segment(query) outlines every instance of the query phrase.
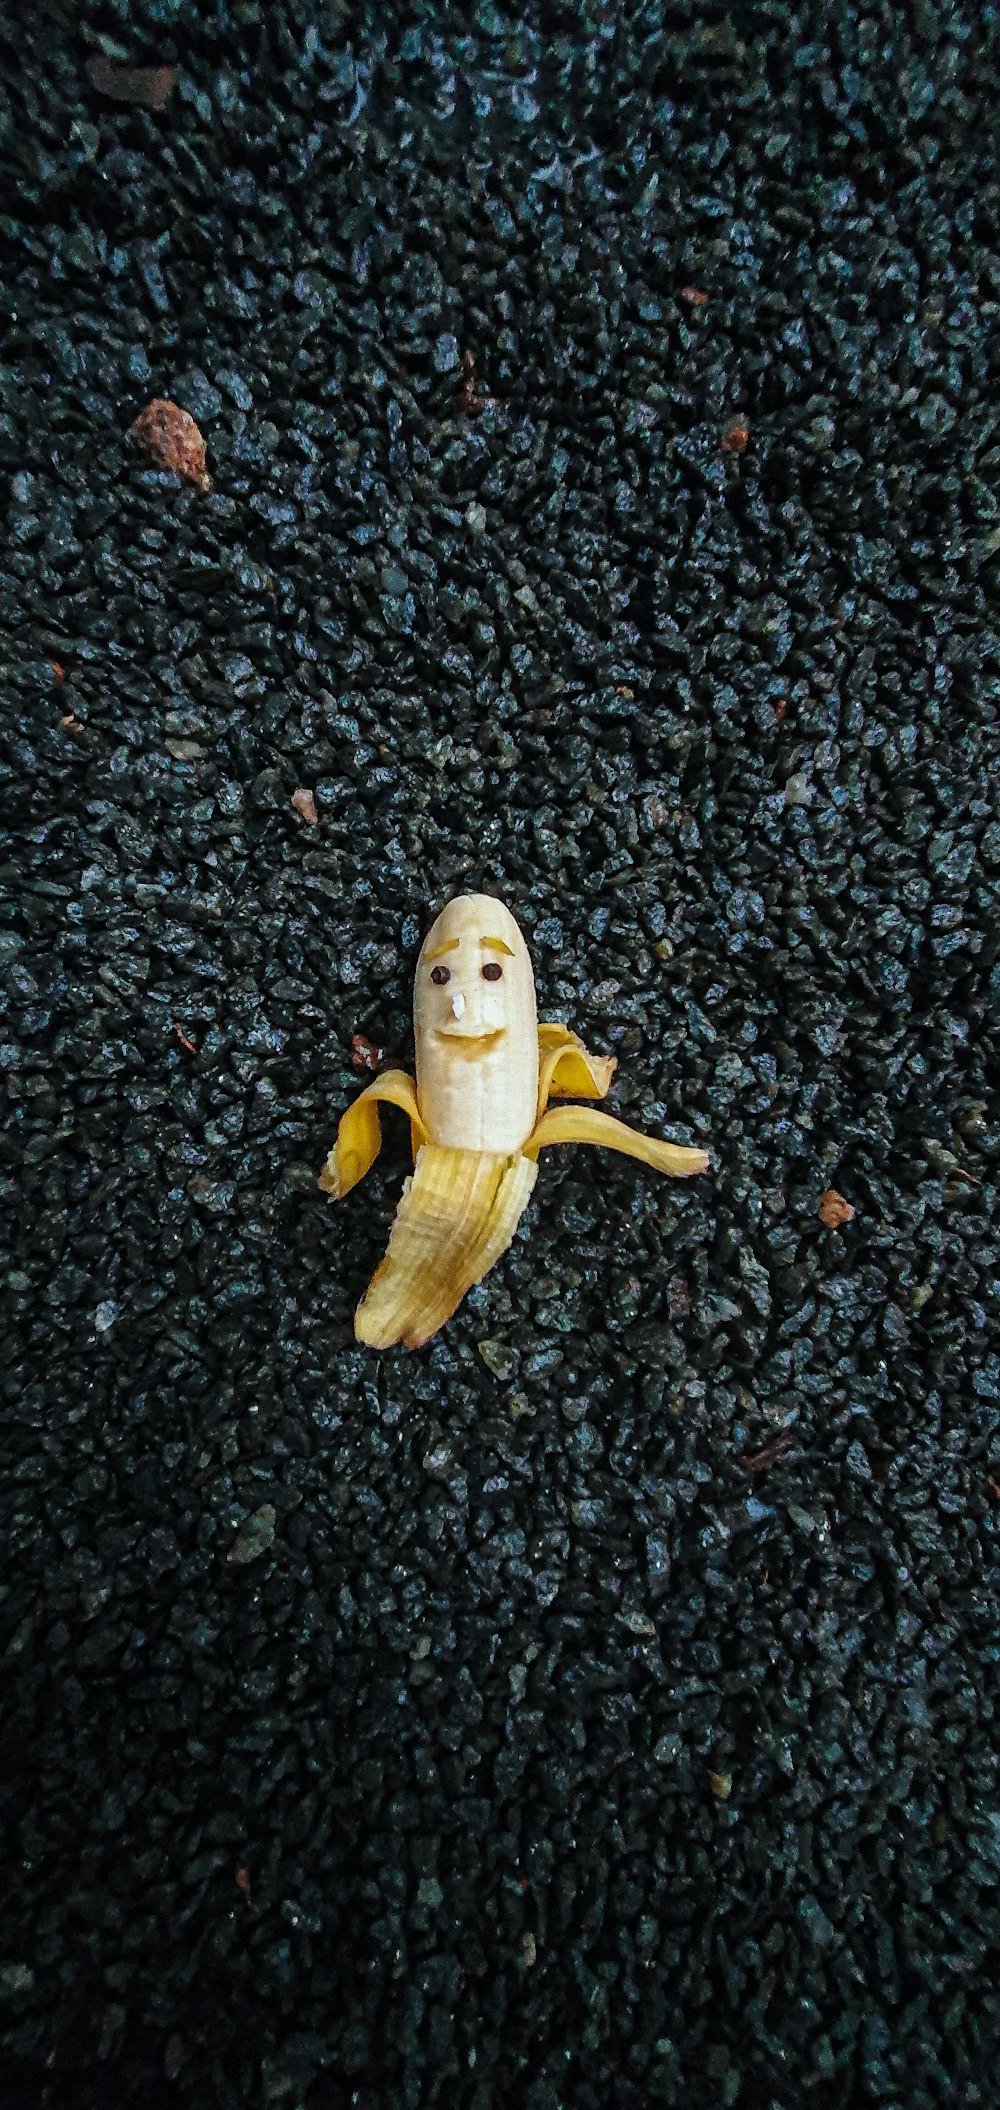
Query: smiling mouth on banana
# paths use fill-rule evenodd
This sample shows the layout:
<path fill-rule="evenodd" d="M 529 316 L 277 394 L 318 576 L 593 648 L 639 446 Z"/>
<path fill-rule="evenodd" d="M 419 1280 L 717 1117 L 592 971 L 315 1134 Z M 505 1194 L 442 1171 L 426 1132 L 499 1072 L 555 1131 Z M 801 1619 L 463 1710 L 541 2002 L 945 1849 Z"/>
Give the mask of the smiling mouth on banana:
<path fill-rule="evenodd" d="M 499 1042 L 505 1031 L 504 1027 L 479 1029 L 467 1026 L 462 1021 L 454 1021 L 438 1029 L 437 1037 L 448 1041 L 466 1045 L 471 1048 L 482 1048 L 485 1044 Z"/>

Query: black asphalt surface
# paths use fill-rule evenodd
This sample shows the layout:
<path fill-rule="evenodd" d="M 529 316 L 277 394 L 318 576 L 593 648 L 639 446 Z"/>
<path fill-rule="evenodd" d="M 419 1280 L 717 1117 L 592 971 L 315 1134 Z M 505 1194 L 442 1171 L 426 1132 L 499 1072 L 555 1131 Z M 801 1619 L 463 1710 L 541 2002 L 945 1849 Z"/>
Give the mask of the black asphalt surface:
<path fill-rule="evenodd" d="M 648 2110 L 925 2110 L 996 2103 L 1000 1854 L 997 1742 L 1000 1455 L 997 1175 L 1000 319 L 992 9 L 579 4 L 546 9 L 82 2 L 0 27 L 0 367 L 4 1152 L 0 2065 L 9 2110 Z M 532 944 L 541 1008 L 620 1060 L 608 1109 L 645 1130 L 712 1147 L 712 1172 L 681 1186 L 603 1152 L 550 1151 L 515 1246 L 428 1349 L 377 1355 L 355 1345 L 351 1315 L 383 1248 L 408 1161 L 400 1117 L 364 1187 L 332 1206 L 314 1182 L 359 1074 L 352 1035 L 411 1065 L 411 976 L 423 931 L 451 893 L 483 888 L 508 902 Z M 150 463 L 127 432 L 154 397 L 189 410 L 205 438 L 210 492 Z M 122 67 L 175 69 L 160 109 Z M 830 1189 L 856 1212 L 833 1231 L 818 1214 Z"/>

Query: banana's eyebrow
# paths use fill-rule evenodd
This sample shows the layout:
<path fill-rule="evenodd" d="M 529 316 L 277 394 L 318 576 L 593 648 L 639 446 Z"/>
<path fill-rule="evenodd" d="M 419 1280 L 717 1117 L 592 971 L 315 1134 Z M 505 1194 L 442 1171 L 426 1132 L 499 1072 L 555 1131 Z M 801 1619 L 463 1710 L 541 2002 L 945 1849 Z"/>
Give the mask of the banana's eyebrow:
<path fill-rule="evenodd" d="M 480 942 L 484 949 L 491 949 L 513 958 L 513 949 L 501 938 L 487 935 L 482 937 Z M 445 941 L 424 956 L 426 961 L 432 961 L 459 948 L 460 939 L 455 938 Z"/>

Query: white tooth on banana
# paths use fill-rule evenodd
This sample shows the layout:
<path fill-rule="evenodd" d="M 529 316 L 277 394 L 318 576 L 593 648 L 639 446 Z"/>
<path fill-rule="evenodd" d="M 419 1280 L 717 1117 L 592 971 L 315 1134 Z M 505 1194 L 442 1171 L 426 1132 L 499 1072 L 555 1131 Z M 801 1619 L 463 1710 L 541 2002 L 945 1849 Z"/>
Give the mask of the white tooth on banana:
<path fill-rule="evenodd" d="M 533 971 L 524 938 L 508 908 L 489 895 L 470 895 L 451 901 L 431 928 L 420 951 L 414 987 L 416 1082 L 399 1070 L 383 1071 L 342 1116 L 335 1145 L 318 1179 L 323 1190 L 339 1199 L 367 1172 L 381 1145 L 378 1100 L 394 1104 L 409 1116 L 415 1171 L 405 1185 L 386 1254 L 355 1314 L 356 1338 L 374 1347 L 420 1346 L 447 1321 L 463 1297 L 510 1245 L 535 1183 L 539 1150 L 559 1142 L 592 1143 L 620 1151 L 674 1177 L 690 1177 L 708 1168 L 707 1152 L 646 1137 L 592 1107 L 549 1105 L 550 1097 L 603 1098 L 610 1085 L 616 1058 L 591 1055 L 568 1026 L 537 1022 Z"/>

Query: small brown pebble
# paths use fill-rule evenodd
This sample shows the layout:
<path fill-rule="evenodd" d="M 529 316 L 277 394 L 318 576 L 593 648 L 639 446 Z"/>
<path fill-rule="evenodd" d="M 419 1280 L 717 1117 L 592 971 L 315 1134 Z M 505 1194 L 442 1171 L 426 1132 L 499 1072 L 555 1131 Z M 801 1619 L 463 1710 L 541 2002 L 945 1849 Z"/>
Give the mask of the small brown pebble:
<path fill-rule="evenodd" d="M 837 1190 L 829 1189 L 824 1192 L 820 1200 L 818 1213 L 821 1220 L 827 1228 L 834 1230 L 853 1219 L 856 1213 L 855 1209 Z"/>
<path fill-rule="evenodd" d="M 379 1047 L 362 1034 L 354 1034 L 351 1041 L 351 1063 L 356 1070 L 373 1073 L 378 1071 L 384 1059 L 384 1049 Z"/>
<path fill-rule="evenodd" d="M 744 452 L 747 446 L 749 438 L 749 427 L 745 422 L 738 420 L 732 423 L 722 437 L 722 449 L 727 452 L 740 454 Z"/>
<path fill-rule="evenodd" d="M 477 416 L 483 408 L 486 399 L 478 387 L 476 359 L 471 350 L 467 349 L 462 352 L 462 379 L 456 399 L 456 410 L 459 415 Z"/>
<path fill-rule="evenodd" d="M 792 1446 L 793 1437 L 787 1432 L 778 1435 L 755 1454 L 741 1454 L 740 1462 L 748 1472 L 755 1473 L 765 1470 L 774 1463 Z"/>
<path fill-rule="evenodd" d="M 235 1883 L 248 1905 L 252 1904 L 251 1884 L 249 1868 L 244 1865 L 239 1865 L 235 1872 Z"/>
<path fill-rule="evenodd" d="M 478 379 L 476 357 L 470 350 L 466 349 L 461 358 L 462 378 L 455 399 L 455 415 L 477 418 L 485 407 L 495 405 L 499 399 L 481 389 Z"/>
<path fill-rule="evenodd" d="M 722 1801 L 728 1800 L 732 1792 L 733 1778 L 731 1774 L 723 1772 L 717 1772 L 710 1775 L 710 1784 L 712 1791 L 716 1798 Z"/>
<path fill-rule="evenodd" d="M 80 720 L 73 713 L 68 713 L 60 716 L 60 726 L 65 729 L 74 733 L 82 732 L 83 726 Z"/>
<path fill-rule="evenodd" d="M 708 294 L 699 288 L 692 285 L 686 285 L 680 289 L 680 299 L 692 307 L 701 307 L 708 303 Z"/>
<path fill-rule="evenodd" d="M 65 683 L 66 678 L 65 670 L 59 662 L 53 660 L 49 662 L 53 674 L 55 685 L 61 688 Z"/>
<path fill-rule="evenodd" d="M 691 1298 L 688 1283 L 682 1275 L 676 1275 L 669 1280 L 667 1287 L 667 1306 L 670 1319 L 676 1319 L 684 1316 L 691 1310 Z"/>
<path fill-rule="evenodd" d="M 291 794 L 291 803 L 300 816 L 310 825 L 317 825 L 319 818 L 314 796 L 311 789 L 300 787 Z"/>
<path fill-rule="evenodd" d="M 191 414 L 168 399 L 154 399 L 142 411 L 129 429 L 129 437 L 161 467 L 175 471 L 182 479 L 196 485 L 203 493 L 211 489 L 211 479 L 206 472 L 205 442 Z"/>
<path fill-rule="evenodd" d="M 773 709 L 774 715 L 779 723 L 783 721 L 787 713 L 788 707 L 788 703 L 787 699 L 782 697 L 777 699 L 773 702 Z"/>
<path fill-rule="evenodd" d="M 649 826 L 658 830 L 665 829 L 672 824 L 676 816 L 668 801 L 661 792 L 652 792 L 645 802 L 644 816 Z"/>
<path fill-rule="evenodd" d="M 187 1035 L 179 1024 L 175 1020 L 174 1025 L 174 1032 L 181 1045 L 188 1051 L 193 1054 L 197 1054 L 198 1051 L 196 1046 Z"/>
<path fill-rule="evenodd" d="M 988 1473 L 986 1483 L 992 1498 L 996 1501 L 1000 1501 L 1000 1483 L 994 1475 Z"/>
<path fill-rule="evenodd" d="M 158 110 L 163 108 L 175 84 L 177 70 L 171 66 L 148 67 L 134 67 L 111 60 L 103 54 L 96 54 L 86 62 L 86 71 L 92 86 L 99 92 L 114 100 L 131 103 Z"/>

